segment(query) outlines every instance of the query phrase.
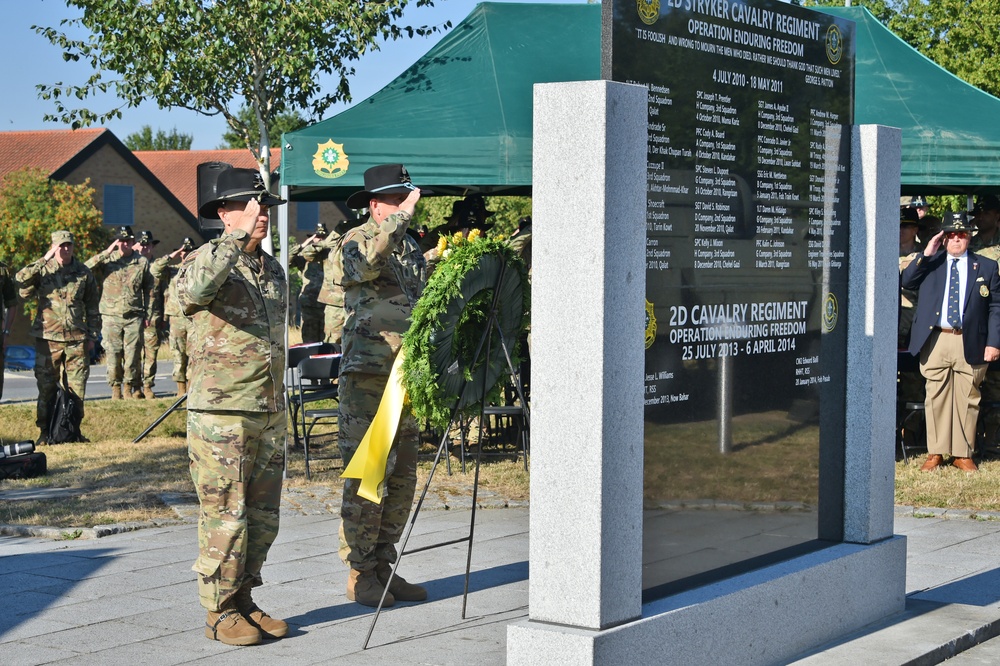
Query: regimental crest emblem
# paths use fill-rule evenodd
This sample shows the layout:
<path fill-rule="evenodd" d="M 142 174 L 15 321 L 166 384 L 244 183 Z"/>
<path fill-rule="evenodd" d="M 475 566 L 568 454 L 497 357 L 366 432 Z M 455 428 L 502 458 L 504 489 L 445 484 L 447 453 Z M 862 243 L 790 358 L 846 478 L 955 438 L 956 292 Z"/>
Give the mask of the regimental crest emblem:
<path fill-rule="evenodd" d="M 844 48 L 843 36 L 839 28 L 836 24 L 831 24 L 827 31 L 825 40 L 826 54 L 830 63 L 834 65 L 838 64 L 843 56 Z"/>
<path fill-rule="evenodd" d="M 657 324 L 653 304 L 647 300 L 645 308 L 645 349 L 649 349 L 655 340 L 657 331 Z"/>
<path fill-rule="evenodd" d="M 824 302 L 824 306 L 822 323 L 824 332 L 829 333 L 833 331 L 837 323 L 839 314 L 838 302 L 833 293 L 828 293 Z"/>
<path fill-rule="evenodd" d="M 349 161 L 342 144 L 337 144 L 333 140 L 329 140 L 324 143 L 318 144 L 316 152 L 313 156 L 312 165 L 316 174 L 322 178 L 333 179 L 343 176 L 349 168 Z"/>
<path fill-rule="evenodd" d="M 637 11 L 641 21 L 647 25 L 652 25 L 658 20 L 660 13 L 660 0 L 636 0 L 637 6 Z"/>
<path fill-rule="evenodd" d="M 989 297 L 990 293 L 988 287 L 985 285 L 981 285 L 979 290 L 982 297 Z"/>

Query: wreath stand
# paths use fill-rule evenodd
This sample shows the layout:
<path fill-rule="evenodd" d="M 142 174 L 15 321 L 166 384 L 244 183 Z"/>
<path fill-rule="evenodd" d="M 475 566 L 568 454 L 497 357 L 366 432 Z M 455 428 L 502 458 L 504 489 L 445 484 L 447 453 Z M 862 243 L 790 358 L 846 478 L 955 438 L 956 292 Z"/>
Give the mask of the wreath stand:
<path fill-rule="evenodd" d="M 461 538 L 408 550 L 406 546 L 439 463 L 449 441 L 451 429 L 455 424 L 466 390 L 472 385 L 469 380 L 464 381 L 459 396 L 454 405 L 449 423 L 443 434 L 430 471 L 401 542 L 397 558 L 392 568 L 362 647 L 363 651 L 368 648 L 369 642 L 382 609 L 389 587 L 403 556 L 454 544 L 468 542 L 461 617 L 466 620 L 466 614 L 476 513 L 479 475 L 482 456 L 482 441 L 485 397 L 491 387 L 486 385 L 489 374 L 488 369 L 483 372 L 483 380 L 478 400 L 479 406 L 479 446 L 477 447 L 469 535 Z M 530 425 L 528 406 L 523 393 L 520 373 L 512 364 L 510 346 L 504 336 L 498 317 L 501 290 L 507 273 L 507 261 L 500 264 L 500 270 L 493 289 L 493 299 L 483 332 L 468 368 L 475 368 L 481 358 L 490 359 L 492 334 L 496 333 L 505 358 L 509 376 L 513 382 L 523 409 L 526 426 Z M 457 361 L 446 370 L 453 374 L 461 371 Z"/>

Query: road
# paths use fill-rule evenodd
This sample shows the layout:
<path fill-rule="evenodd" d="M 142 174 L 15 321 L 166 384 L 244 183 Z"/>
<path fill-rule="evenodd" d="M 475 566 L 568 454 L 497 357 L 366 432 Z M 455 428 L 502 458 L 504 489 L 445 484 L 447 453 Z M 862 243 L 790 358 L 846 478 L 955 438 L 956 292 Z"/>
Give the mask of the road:
<path fill-rule="evenodd" d="M 37 387 L 33 371 L 15 371 L 4 369 L 4 379 L 3 396 L 0 400 L 0 404 L 7 404 L 33 402 L 37 399 Z M 86 400 L 111 398 L 111 388 L 107 383 L 106 367 L 102 364 L 91 366 L 91 371 L 86 390 Z M 173 361 L 159 361 L 154 386 L 154 392 L 157 397 L 170 397 L 176 395 L 176 383 L 170 378 L 174 366 Z"/>

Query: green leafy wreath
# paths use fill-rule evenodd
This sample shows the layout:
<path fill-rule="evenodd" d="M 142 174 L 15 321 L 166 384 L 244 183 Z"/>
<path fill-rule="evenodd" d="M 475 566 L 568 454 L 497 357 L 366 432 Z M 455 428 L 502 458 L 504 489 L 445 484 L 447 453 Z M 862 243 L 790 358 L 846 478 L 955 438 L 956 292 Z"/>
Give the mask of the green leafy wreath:
<path fill-rule="evenodd" d="M 413 311 L 412 322 L 404 338 L 403 384 L 407 391 L 413 414 L 439 428 L 447 427 L 457 403 L 460 414 L 478 414 L 480 402 L 499 402 L 502 384 L 499 380 L 507 373 L 507 362 L 495 327 L 490 334 L 488 359 L 485 344 L 474 368 L 471 363 L 485 332 L 494 298 L 494 291 L 502 269 L 504 276 L 498 301 L 497 320 L 516 368 L 519 362 L 520 340 L 528 324 L 529 294 L 526 268 L 518 255 L 506 242 L 495 239 L 476 239 L 458 244 L 436 268 Z"/>

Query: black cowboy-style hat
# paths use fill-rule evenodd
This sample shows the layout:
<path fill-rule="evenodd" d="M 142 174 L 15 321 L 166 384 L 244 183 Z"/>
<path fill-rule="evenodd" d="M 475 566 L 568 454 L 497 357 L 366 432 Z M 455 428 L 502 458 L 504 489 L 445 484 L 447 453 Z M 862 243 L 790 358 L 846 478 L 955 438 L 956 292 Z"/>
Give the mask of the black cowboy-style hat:
<path fill-rule="evenodd" d="M 190 251 L 194 249 L 194 243 L 191 237 L 184 237 L 183 241 L 180 249 Z"/>
<path fill-rule="evenodd" d="M 364 190 L 353 193 L 346 201 L 347 206 L 355 210 L 368 207 L 370 200 L 380 194 L 388 194 L 407 193 L 418 188 L 412 184 L 410 177 L 405 167 L 401 164 L 385 164 L 372 167 L 364 171 Z M 419 188 L 423 195 L 434 194 L 431 190 L 424 188 Z"/>
<path fill-rule="evenodd" d="M 134 239 L 134 235 L 130 226 L 120 226 L 115 232 L 114 236 L 116 240 L 124 240 L 126 241 Z"/>
<path fill-rule="evenodd" d="M 230 201 L 247 202 L 251 200 L 256 200 L 263 206 L 275 206 L 284 204 L 286 201 L 266 190 L 259 172 L 253 169 L 235 168 L 221 170 L 217 179 L 216 198 L 203 204 L 199 210 L 200 217 L 208 219 L 219 219 L 218 210 L 221 204 Z"/>
<path fill-rule="evenodd" d="M 970 232 L 975 228 L 971 223 L 966 212 L 947 212 L 942 219 L 941 229 L 944 233 L 957 231 L 962 232 Z"/>
<path fill-rule="evenodd" d="M 915 208 L 903 207 L 900 210 L 900 218 L 899 220 L 900 226 L 912 225 L 913 226 L 919 226 L 919 216 Z"/>
<path fill-rule="evenodd" d="M 1000 199 L 995 195 L 984 195 L 978 199 L 973 209 L 972 213 L 974 216 L 988 210 L 1000 210 Z"/>
<path fill-rule="evenodd" d="M 494 211 L 487 210 L 485 200 L 481 194 L 467 195 L 464 199 L 455 201 L 452 206 L 452 214 L 447 218 L 446 230 L 479 228 L 484 231 L 492 227 L 493 223 L 487 222 L 486 219 L 494 215 Z"/>
<path fill-rule="evenodd" d="M 330 234 L 324 222 L 319 222 L 316 226 L 314 233 L 314 235 L 324 237 Z"/>
<path fill-rule="evenodd" d="M 140 245 L 155 245 L 160 243 L 160 240 L 154 238 L 152 232 L 147 230 L 145 230 L 140 232 L 139 241 Z"/>

